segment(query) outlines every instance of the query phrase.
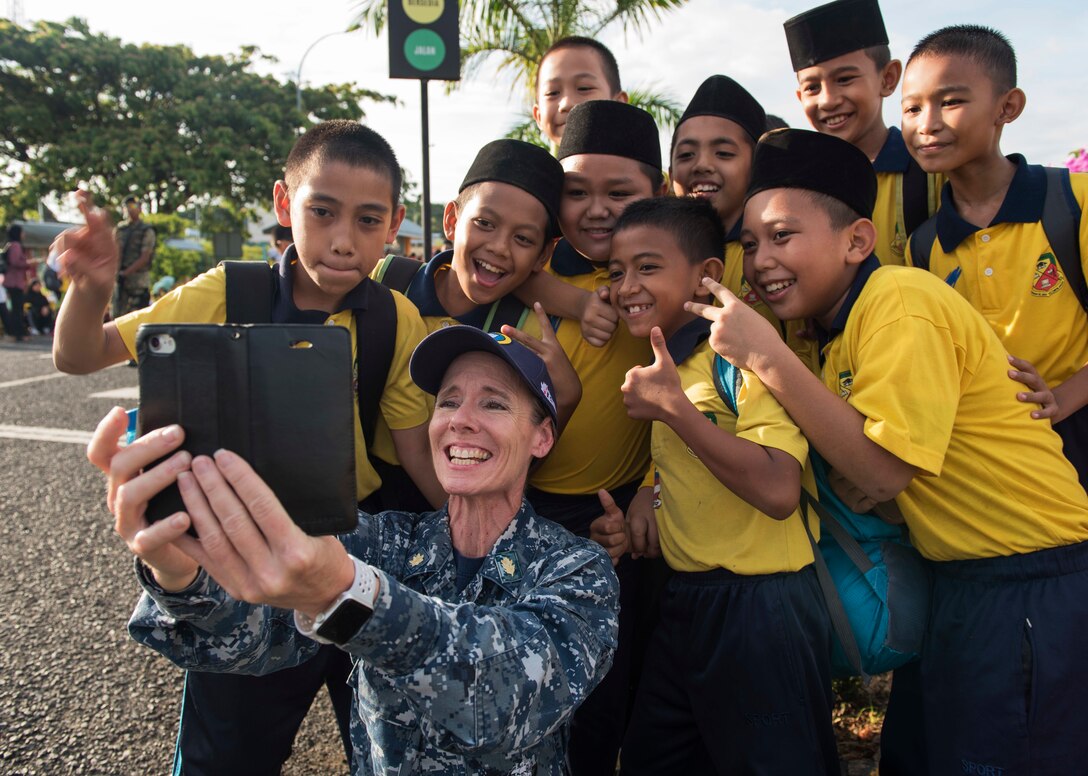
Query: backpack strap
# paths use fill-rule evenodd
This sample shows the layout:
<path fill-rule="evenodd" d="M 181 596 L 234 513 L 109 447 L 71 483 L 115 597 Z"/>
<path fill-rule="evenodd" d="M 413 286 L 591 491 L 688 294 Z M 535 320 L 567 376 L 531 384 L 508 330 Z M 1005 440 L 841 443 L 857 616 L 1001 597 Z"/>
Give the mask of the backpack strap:
<path fill-rule="evenodd" d="M 267 323 L 271 321 L 273 291 L 276 280 L 277 268 L 262 261 L 225 261 L 221 263 L 225 271 L 226 283 L 226 322 L 238 324 Z"/>
<path fill-rule="evenodd" d="M 912 232 L 909 239 L 911 262 L 912 266 L 930 271 L 930 255 L 933 243 L 937 238 L 937 220 L 935 215 L 925 221 Z"/>
<path fill-rule="evenodd" d="M 834 517 L 803 487 L 800 494 L 800 514 L 813 553 L 816 575 L 827 606 L 832 626 L 850 665 L 866 685 L 870 678 L 862 667 L 860 650 L 840 596 L 827 566 L 811 531 L 808 520 L 809 508 L 816 512 L 822 528 L 826 528 L 836 540 L 853 563 L 864 573 L 871 569 L 874 565 L 865 552 Z"/>
<path fill-rule="evenodd" d="M 396 304 L 392 291 L 380 283 L 370 282 L 367 288 L 367 307 L 353 310 L 356 333 L 356 350 L 355 371 L 357 378 L 357 388 L 356 393 L 364 442 L 370 450 L 373 444 L 381 398 L 384 392 L 393 357 L 397 333 L 397 317 Z"/>
<path fill-rule="evenodd" d="M 415 276 L 425 265 L 417 260 L 402 256 L 388 255 L 382 265 L 378 274 L 374 279 L 383 286 L 399 291 L 403 294 L 407 292 L 408 288 Z"/>
<path fill-rule="evenodd" d="M 512 294 L 508 294 L 492 304 L 483 326 L 483 330 L 490 333 L 500 333 L 502 325 L 507 325 L 521 329 L 529 315 L 530 308 Z"/>
<path fill-rule="evenodd" d="M 1081 211 L 1073 193 L 1068 169 L 1046 167 L 1047 187 L 1042 218 L 1043 229 L 1065 277 L 1083 309 L 1088 313 L 1088 287 L 1083 270 L 1079 240 Z"/>
<path fill-rule="evenodd" d="M 929 219 L 933 212 L 931 205 L 933 200 L 930 190 L 930 176 L 911 158 L 905 171 L 902 176 L 902 207 L 903 225 L 907 235 L 913 234 L 916 229 Z"/>
<path fill-rule="evenodd" d="M 715 354 L 713 369 L 714 384 L 719 396 L 725 405 L 734 415 L 738 414 L 736 398 L 743 383 L 743 373 L 719 354 Z"/>

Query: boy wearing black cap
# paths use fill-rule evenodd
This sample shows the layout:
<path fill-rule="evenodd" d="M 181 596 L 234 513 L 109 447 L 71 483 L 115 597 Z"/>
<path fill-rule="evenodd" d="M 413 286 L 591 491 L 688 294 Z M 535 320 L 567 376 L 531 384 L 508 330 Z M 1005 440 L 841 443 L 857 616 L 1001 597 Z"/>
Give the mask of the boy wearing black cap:
<path fill-rule="evenodd" d="M 513 328 L 509 333 L 543 357 L 557 382 L 564 400 L 560 414 L 564 423 L 577 405 L 581 390 L 576 374 L 558 343 L 542 307 L 535 314 L 512 294 L 532 275 L 542 268 L 549 258 L 559 235 L 558 214 L 563 178 L 562 166 L 545 150 L 520 140 L 502 139 L 487 143 L 478 153 L 462 183 L 457 198 L 446 205 L 443 217 L 444 233 L 454 248 L 439 253 L 418 268 L 403 289 L 408 299 L 416 305 L 428 331 L 459 323 L 497 333 L 505 324 Z M 382 282 L 394 259 L 388 256 L 377 265 L 371 277 Z"/>
<path fill-rule="evenodd" d="M 1087 755 L 1088 708 L 1081 701 L 1088 688 L 1082 653 L 1088 638 L 1088 500 L 1063 452 L 1058 434 L 1029 418 L 1007 385 L 1005 349 L 984 320 L 962 297 L 933 275 L 906 268 L 881 267 L 872 253 L 877 233 L 866 215 L 876 200 L 876 181 L 871 167 L 859 149 L 826 135 L 788 129 L 765 136 L 756 150 L 742 233 L 746 272 L 764 299 L 781 319 L 813 318 L 821 330 L 824 362 L 822 382 L 801 364 L 767 323 L 719 285 L 708 283 L 723 306 L 688 306 L 713 322 L 710 344 L 734 365 L 754 372 L 793 418 L 817 451 L 857 489 L 861 509 L 894 498 L 910 529 L 913 542 L 934 573 L 932 609 L 921 661 L 929 773 L 1062 773 L 1080 770 Z M 1040 477 L 1008 476 L 1012 461 L 1040 473 Z"/>
<path fill-rule="evenodd" d="M 877 229 L 876 255 L 883 264 L 903 265 L 907 236 L 937 210 L 941 180 L 922 171 L 909 155 L 898 127 L 886 128 L 882 115 L 882 101 L 894 92 L 902 73 L 902 62 L 891 58 L 885 26 L 877 0 L 836 0 L 788 19 L 784 26 L 792 64 L 798 80 L 797 96 L 814 129 L 847 141 L 859 148 L 871 161 L 877 173 L 878 193 L 872 217 Z"/>
<path fill-rule="evenodd" d="M 404 294 L 417 306 L 429 331 L 457 322 L 486 329 L 496 315 L 496 305 L 510 297 L 517 308 L 518 324 L 528 319 L 528 309 L 508 295 L 547 263 L 559 234 L 558 215 L 563 179 L 563 168 L 546 150 L 522 141 L 503 139 L 487 143 L 477 154 L 460 187 L 457 198 L 446 205 L 443 215 L 443 231 L 453 247 L 437 254 L 412 277 Z M 372 277 L 381 281 L 392 263 L 387 256 L 375 269 Z"/>
<path fill-rule="evenodd" d="M 986 318 L 1011 355 L 1011 377 L 1027 385 L 1018 398 L 1029 404 L 1032 417 L 1053 428 L 1063 437 L 1065 453 L 1078 470 L 1082 485 L 1088 485 L 1088 302 L 1081 263 L 1088 254 L 1088 220 L 1082 214 L 1088 205 L 1088 176 L 1028 164 L 1022 155 L 1005 156 L 999 147 L 1003 128 L 1021 115 L 1027 98 L 1017 86 L 1016 56 L 1010 42 L 998 31 L 974 25 L 959 25 L 934 32 L 918 43 L 908 62 L 903 91 L 903 130 L 912 154 L 926 170 L 949 176 L 938 215 L 911 239 L 908 256 L 915 266 L 924 266 L 955 288 Z"/>
<path fill-rule="evenodd" d="M 716 255 L 724 235 L 717 213 L 705 202 L 663 197 L 633 203 L 618 219 L 609 269 L 613 302 L 632 334 L 651 339 L 655 363 L 629 371 L 622 391 L 629 415 L 653 422 L 652 449 L 661 497 L 654 503 L 662 553 L 674 572 L 662 596 L 660 621 L 654 630 L 622 756 L 623 774 L 839 773 L 831 715 L 830 621 L 812 566 L 813 554 L 797 504 L 809 447 L 796 425 L 753 375 L 745 374 L 733 409 L 716 391 L 716 356 L 707 341 L 711 323 L 685 310 L 684 303 L 710 297 L 700 279 L 721 277 L 722 263 Z M 621 544 L 610 553 L 623 552 L 623 526 L 615 525 Z"/>
<path fill-rule="evenodd" d="M 281 260 L 272 297 L 272 322 L 315 323 L 346 326 L 351 331 L 353 353 L 358 347 L 355 315 L 364 312 L 371 295 L 380 292 L 368 278 L 385 245 L 394 240 L 405 211 L 399 200 L 401 170 L 393 151 L 383 137 L 357 122 L 336 120 L 315 125 L 296 142 L 287 160 L 284 179 L 274 183 L 273 204 L 279 223 L 293 228 L 294 242 Z M 174 770 L 188 774 L 278 772 L 289 755 L 297 731 L 323 682 L 333 698 L 348 759 L 351 696 L 344 684 L 352 666 L 341 651 L 324 647 L 317 657 L 300 666 L 260 678 L 195 672 L 187 675 Z M 64 266 L 73 279 L 58 316 L 53 353 L 59 370 L 84 374 L 136 356 L 135 339 L 139 325 L 154 322 L 223 323 L 226 319 L 227 298 L 225 270 L 218 266 L 157 300 L 155 304 L 102 325 L 102 313 L 114 284 L 118 257 L 107 214 L 93 206 L 89 196 L 80 192 L 79 203 L 88 225 L 57 238 Z M 397 323 L 393 355 L 381 397 L 376 440 L 365 440 L 355 404 L 356 493 L 361 500 L 378 490 L 382 480 L 367 456 L 377 442 L 390 437 L 396 458 L 433 505 L 444 503 L 445 495 L 434 475 L 427 434 L 428 402 L 407 374 L 410 353 L 426 333 L 417 311 L 401 294 L 393 293 Z M 318 392 L 302 400 L 320 401 Z"/>
<path fill-rule="evenodd" d="M 735 80 L 723 75 L 713 75 L 702 83 L 685 110 L 673 135 L 669 173 L 675 195 L 707 199 L 712 203 L 722 221 L 725 231 L 723 284 L 777 327 L 781 324 L 753 290 L 743 275 L 743 251 L 739 239 L 745 192 L 748 186 L 752 153 L 767 124 L 767 117 L 760 103 Z M 818 359 L 814 342 L 797 334 L 806 324 L 798 322 L 789 327 L 788 340 L 801 358 L 815 367 Z"/>

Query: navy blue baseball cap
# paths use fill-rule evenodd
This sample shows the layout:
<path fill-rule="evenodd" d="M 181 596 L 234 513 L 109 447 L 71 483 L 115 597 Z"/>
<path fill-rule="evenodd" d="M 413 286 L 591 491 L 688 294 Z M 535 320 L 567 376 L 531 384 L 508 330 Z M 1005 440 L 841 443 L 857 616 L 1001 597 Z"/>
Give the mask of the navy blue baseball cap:
<path fill-rule="evenodd" d="M 542 359 L 532 351 L 504 334 L 498 333 L 488 333 L 474 327 L 463 325 L 456 325 L 439 329 L 425 337 L 416 348 L 412 355 L 409 366 L 411 378 L 421 389 L 436 396 L 446 372 L 454 360 L 466 353 L 478 351 L 496 355 L 510 365 L 522 379 L 532 395 L 540 399 L 554 422 L 558 424 L 554 385 Z"/>

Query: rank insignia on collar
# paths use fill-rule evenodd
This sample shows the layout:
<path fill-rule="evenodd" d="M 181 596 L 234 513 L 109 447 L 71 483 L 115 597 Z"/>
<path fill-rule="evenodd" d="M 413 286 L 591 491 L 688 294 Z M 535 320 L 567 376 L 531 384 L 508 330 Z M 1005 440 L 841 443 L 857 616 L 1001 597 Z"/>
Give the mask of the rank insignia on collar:
<path fill-rule="evenodd" d="M 422 553 L 417 553 L 411 557 L 408 562 L 411 567 L 416 567 L 423 563 L 424 557 Z"/>
<path fill-rule="evenodd" d="M 515 581 L 521 578 L 521 574 L 517 558 L 515 554 L 511 552 L 500 553 L 495 556 L 495 562 L 501 581 Z"/>

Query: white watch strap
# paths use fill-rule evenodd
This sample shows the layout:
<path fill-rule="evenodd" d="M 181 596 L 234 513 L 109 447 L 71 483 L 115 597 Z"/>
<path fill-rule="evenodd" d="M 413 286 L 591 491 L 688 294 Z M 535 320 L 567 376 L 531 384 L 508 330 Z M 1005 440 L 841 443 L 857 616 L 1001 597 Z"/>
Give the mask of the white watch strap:
<path fill-rule="evenodd" d="M 374 610 L 378 593 L 378 577 L 374 568 L 353 556 L 349 556 L 355 566 L 355 575 L 351 586 L 339 595 L 327 609 L 313 618 L 297 610 L 293 611 L 296 629 L 303 635 L 325 645 L 333 643 L 318 635 L 316 631 L 321 625 L 345 600 L 352 599 Z"/>

